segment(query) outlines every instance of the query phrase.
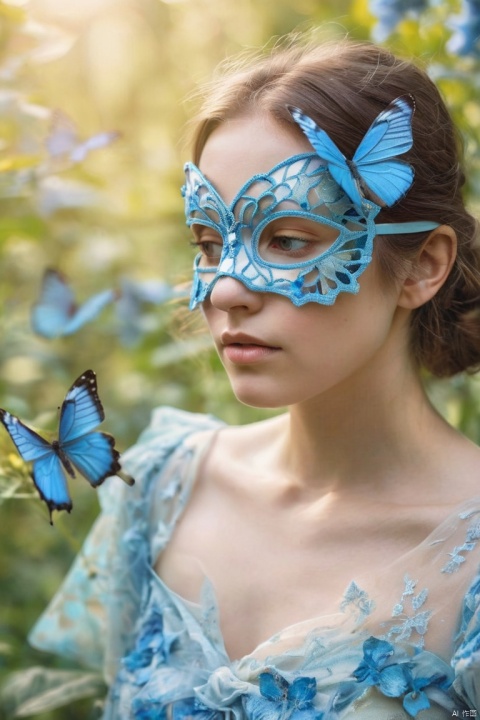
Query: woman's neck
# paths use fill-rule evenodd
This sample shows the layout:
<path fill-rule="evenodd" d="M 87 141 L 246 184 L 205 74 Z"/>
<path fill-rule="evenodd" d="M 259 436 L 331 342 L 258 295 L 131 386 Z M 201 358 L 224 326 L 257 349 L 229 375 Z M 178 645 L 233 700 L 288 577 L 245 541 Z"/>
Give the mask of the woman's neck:
<path fill-rule="evenodd" d="M 291 407 L 285 435 L 283 464 L 289 475 L 302 485 L 320 487 L 328 491 L 386 489 L 389 483 L 395 483 L 408 472 L 417 474 L 431 458 L 432 444 L 439 443 L 439 438 L 452 431 L 431 406 L 416 372 L 409 368 L 399 372 L 384 374 L 383 379 L 363 377 L 361 381 L 350 384 L 341 391 L 337 388 L 332 392 Z"/>

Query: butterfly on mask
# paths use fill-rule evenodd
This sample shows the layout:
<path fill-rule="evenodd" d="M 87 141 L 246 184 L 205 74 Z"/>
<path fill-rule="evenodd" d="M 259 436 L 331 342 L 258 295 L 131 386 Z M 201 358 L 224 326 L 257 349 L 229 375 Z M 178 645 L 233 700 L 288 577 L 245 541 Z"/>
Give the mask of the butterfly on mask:
<path fill-rule="evenodd" d="M 119 473 L 128 484 L 133 484 L 133 479 L 129 478 L 121 473 L 120 456 L 115 447 L 115 440 L 110 434 L 95 431 L 96 427 L 103 422 L 105 415 L 97 390 L 96 376 L 93 370 L 86 370 L 72 385 L 66 395 L 60 410 L 58 439 L 50 443 L 6 410 L 0 409 L 0 420 L 5 427 L 24 461 L 33 463 L 32 475 L 34 483 L 42 499 L 49 509 L 51 525 L 53 509 L 71 511 L 72 505 L 67 482 L 67 475 L 75 479 L 75 469 L 96 489 L 108 477 Z"/>
<path fill-rule="evenodd" d="M 375 203 L 390 207 L 404 196 L 411 186 L 414 176 L 413 168 L 407 163 L 396 158 L 409 150 L 413 144 L 411 121 L 415 107 L 413 96 L 405 95 L 395 99 L 376 118 L 364 136 L 351 160 L 347 159 L 327 133 L 310 118 L 297 108 L 290 108 L 291 115 L 300 127 L 320 158 L 326 161 L 330 174 L 341 187 L 355 206 L 361 207 L 366 198 L 371 198 Z"/>

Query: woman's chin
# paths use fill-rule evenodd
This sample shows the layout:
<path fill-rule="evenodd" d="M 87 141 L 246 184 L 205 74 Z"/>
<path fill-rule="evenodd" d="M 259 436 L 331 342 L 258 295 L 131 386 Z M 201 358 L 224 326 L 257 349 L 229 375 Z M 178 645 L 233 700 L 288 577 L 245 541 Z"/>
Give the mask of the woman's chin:
<path fill-rule="evenodd" d="M 233 383 L 232 388 L 233 392 L 238 401 L 245 405 L 256 408 L 267 409 L 277 409 L 284 408 L 290 404 L 284 393 L 280 392 L 278 387 L 269 389 L 263 383 L 263 387 L 246 387 L 242 384 Z"/>

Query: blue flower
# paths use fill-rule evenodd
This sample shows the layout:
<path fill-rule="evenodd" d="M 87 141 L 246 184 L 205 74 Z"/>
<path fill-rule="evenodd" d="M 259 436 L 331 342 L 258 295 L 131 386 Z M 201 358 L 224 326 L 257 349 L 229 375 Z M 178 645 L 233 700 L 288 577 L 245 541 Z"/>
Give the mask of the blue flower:
<path fill-rule="evenodd" d="M 386 641 L 371 637 L 363 644 L 364 658 L 352 675 L 365 686 L 375 686 L 385 695 L 389 697 L 398 697 L 403 696 L 403 706 L 411 717 L 415 717 L 420 711 L 430 707 L 428 692 L 431 687 L 446 692 L 450 688 L 452 671 L 440 658 L 435 658 L 435 665 L 437 671 L 428 676 L 426 672 L 428 668 L 432 669 L 432 654 L 424 652 L 420 653 L 410 658 L 402 653 L 400 662 L 394 662 L 395 647 Z M 347 698 L 353 696 L 354 690 L 347 683 L 338 698 L 337 703 L 339 707 L 343 707 Z"/>
<path fill-rule="evenodd" d="M 161 613 L 154 609 L 148 619 L 143 625 L 139 634 L 136 645 L 134 650 L 123 659 L 123 665 L 128 671 L 133 672 L 149 666 L 156 655 L 162 660 L 165 660 L 165 647 L 163 631 L 163 618 Z"/>
<path fill-rule="evenodd" d="M 315 678 L 303 676 L 295 678 L 291 684 L 281 675 L 272 668 L 259 674 L 259 688 L 261 697 L 251 695 L 245 696 L 244 703 L 247 714 L 252 720 L 275 720 L 279 718 L 293 720 L 322 720 L 324 714 L 313 705 L 317 692 L 317 686 Z"/>
<path fill-rule="evenodd" d="M 451 685 L 451 681 L 445 673 L 438 672 L 429 677 L 414 677 L 415 673 L 415 666 L 413 662 L 413 674 L 410 674 L 409 683 L 409 692 L 405 694 L 403 701 L 403 705 L 405 709 L 411 716 L 415 717 L 420 711 L 430 707 L 430 701 L 425 690 L 435 686 L 441 690 L 447 691 Z"/>
<path fill-rule="evenodd" d="M 480 59 L 480 0 L 463 0 L 460 14 L 454 17 L 450 23 L 449 23 L 454 32 L 448 43 L 448 48 L 451 52 L 462 56 L 471 55 Z"/>
<path fill-rule="evenodd" d="M 224 714 L 217 710 L 212 710 L 195 697 L 190 697 L 166 704 L 162 702 L 157 702 L 148 697 L 134 698 L 132 705 L 133 717 L 137 720 L 166 720 L 168 706 L 172 712 L 167 714 L 170 720 L 224 720 Z"/>
<path fill-rule="evenodd" d="M 407 663 L 394 663 L 389 660 L 394 655 L 394 647 L 386 641 L 371 637 L 365 641 L 363 646 L 364 658 L 353 673 L 358 682 L 363 683 L 368 686 L 376 686 L 385 695 L 389 697 L 399 697 L 408 689 Z"/>
<path fill-rule="evenodd" d="M 401 20 L 408 15 L 418 15 L 429 6 L 428 0 L 370 0 L 370 11 L 378 20 L 377 24 L 373 32 L 374 38 L 378 41 L 383 41 L 391 34 Z"/>
<path fill-rule="evenodd" d="M 190 718 L 197 720 L 221 720 L 223 717 L 222 713 L 216 710 L 209 708 L 201 702 L 195 697 L 188 698 L 177 701 L 172 704 L 172 720 L 186 720 Z"/>
<path fill-rule="evenodd" d="M 137 720 L 166 720 L 165 706 L 155 702 L 146 702 L 142 700 L 135 700 L 134 698 L 132 706 L 133 717 Z"/>

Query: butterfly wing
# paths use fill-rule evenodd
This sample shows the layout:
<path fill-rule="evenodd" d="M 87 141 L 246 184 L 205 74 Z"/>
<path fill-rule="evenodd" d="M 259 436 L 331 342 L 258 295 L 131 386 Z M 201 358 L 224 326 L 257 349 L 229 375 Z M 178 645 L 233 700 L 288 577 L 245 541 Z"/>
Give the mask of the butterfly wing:
<path fill-rule="evenodd" d="M 94 295 L 78 308 L 75 298 L 66 278 L 56 270 L 48 269 L 44 275 L 40 297 L 32 310 L 31 320 L 33 329 L 36 333 L 49 339 L 74 333 L 85 324 L 95 318 L 106 305 L 114 300 L 115 292 L 109 289 Z"/>
<path fill-rule="evenodd" d="M 66 510 L 70 512 L 72 508 L 72 503 L 70 498 L 65 474 L 60 459 L 57 454 L 52 451 L 50 454 L 36 461 L 33 466 L 32 477 L 42 500 L 44 500 L 48 507 L 50 512 L 50 517 L 53 510 Z"/>
<path fill-rule="evenodd" d="M 106 289 L 96 294 L 83 303 L 78 309 L 74 316 L 68 321 L 62 334 L 67 335 L 74 333 L 84 325 L 96 318 L 103 308 L 110 303 L 116 298 L 116 294 L 114 290 L 110 289 Z"/>
<path fill-rule="evenodd" d="M 168 283 L 162 280 L 151 279 L 149 280 L 135 281 L 124 278 L 122 284 L 122 293 L 137 300 L 138 302 L 149 303 L 156 305 L 160 305 L 169 300 L 173 297 L 174 293 L 172 286 Z"/>
<path fill-rule="evenodd" d="M 304 133 L 319 157 L 326 161 L 331 175 L 344 191 L 354 204 L 361 205 L 362 197 L 358 189 L 356 181 L 349 166 L 346 158 L 324 130 L 323 130 L 309 117 L 297 108 L 292 108 L 291 111 L 292 116 Z"/>
<path fill-rule="evenodd" d="M 39 300 L 32 308 L 31 321 L 34 332 L 48 338 L 53 338 L 64 334 L 70 320 L 75 314 L 77 307 L 73 293 L 63 275 L 52 269 L 47 269 L 44 274 Z"/>
<path fill-rule="evenodd" d="M 75 163 L 82 162 L 91 151 L 106 147 L 120 137 L 119 133 L 115 131 L 109 131 L 105 132 L 99 133 L 89 138 L 78 145 L 74 148 L 70 155 L 70 160 Z"/>
<path fill-rule="evenodd" d="M 46 140 L 46 146 L 49 153 L 52 158 L 56 158 L 65 156 L 72 152 L 78 141 L 76 127 L 74 123 L 66 114 L 59 110 L 55 110 L 52 115 L 51 127 Z"/>
<path fill-rule="evenodd" d="M 91 370 L 86 370 L 73 384 L 66 396 L 61 409 L 59 435 L 59 443 L 61 450 L 87 480 L 94 486 L 98 486 L 106 478 L 120 470 L 119 453 L 114 447 L 114 439 L 106 433 L 92 432 L 104 419 L 104 410 L 97 391 L 96 374 Z"/>
<path fill-rule="evenodd" d="M 135 281 L 128 278 L 122 278 L 120 291 L 116 303 L 116 314 L 122 343 L 127 346 L 134 346 L 140 339 L 143 333 L 149 329 L 148 320 L 143 311 L 144 304 L 159 305 L 167 302 L 175 296 L 175 291 L 173 287 L 164 281 L 151 279 L 152 280 Z"/>
<path fill-rule="evenodd" d="M 116 474 L 121 468 L 119 461 L 120 456 L 114 445 L 114 438 L 106 433 L 91 432 L 63 445 L 62 450 L 80 473 L 88 480 L 93 487 L 100 485 L 106 478 Z"/>
<path fill-rule="evenodd" d="M 97 391 L 96 375 L 93 370 L 87 370 L 75 381 L 67 393 L 60 412 L 59 442 L 62 447 L 66 444 L 78 438 L 95 429 L 104 419 L 104 410 Z"/>
<path fill-rule="evenodd" d="M 413 146 L 413 139 L 411 123 L 414 110 L 414 99 L 408 95 L 397 98 L 376 118 L 362 140 L 353 158 L 353 162 L 359 175 L 370 190 L 389 207 L 402 198 L 411 186 L 414 175 L 413 169 L 409 164 L 396 159 L 400 155 L 408 151 Z"/>
<path fill-rule="evenodd" d="M 60 459 L 51 444 L 8 412 L 0 409 L 0 418 L 21 456 L 25 461 L 34 463 L 32 474 L 35 485 L 41 497 L 49 507 L 50 513 L 53 509 L 70 511 L 72 506 L 65 476 Z"/>
<path fill-rule="evenodd" d="M 413 146 L 413 139 L 411 123 L 414 110 L 414 102 L 411 96 L 406 95 L 395 99 L 385 110 L 380 113 L 372 124 L 359 145 L 352 160 L 358 165 L 373 164 L 403 154 Z"/>
<path fill-rule="evenodd" d="M 86 157 L 90 151 L 105 147 L 110 144 L 121 135 L 115 131 L 110 131 L 99 133 L 83 141 L 79 140 L 76 124 L 66 114 L 59 110 L 57 110 L 53 113 L 51 127 L 46 142 L 47 150 L 51 158 L 55 159 L 59 158 L 75 163 L 82 162 Z"/>
<path fill-rule="evenodd" d="M 368 189 L 383 202 L 386 206 L 390 207 L 404 196 L 411 186 L 414 176 L 414 172 L 411 166 L 406 163 L 395 160 L 362 167 L 359 171 L 363 182 L 367 185 Z"/>
<path fill-rule="evenodd" d="M 17 417 L 0 408 L 0 420 L 5 427 L 22 458 L 27 462 L 35 461 L 48 456 L 54 453 L 52 445 L 35 432 L 22 423 Z"/>

